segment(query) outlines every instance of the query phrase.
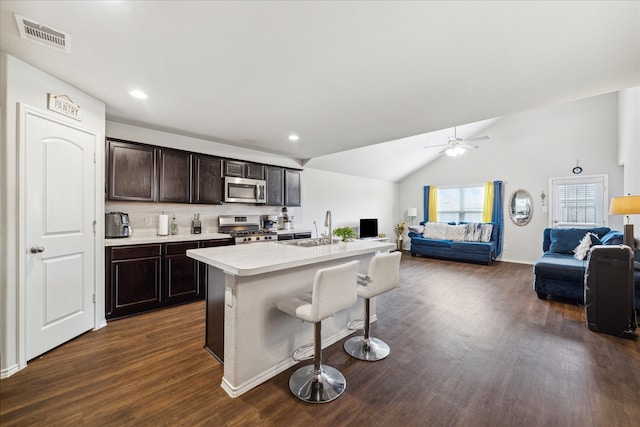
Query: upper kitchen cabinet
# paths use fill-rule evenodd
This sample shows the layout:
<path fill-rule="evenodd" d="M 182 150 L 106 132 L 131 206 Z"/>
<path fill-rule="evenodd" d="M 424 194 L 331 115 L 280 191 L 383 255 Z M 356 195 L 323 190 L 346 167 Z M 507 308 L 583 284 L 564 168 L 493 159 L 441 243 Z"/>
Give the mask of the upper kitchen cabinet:
<path fill-rule="evenodd" d="M 235 177 L 244 177 L 244 168 L 245 164 L 244 162 L 225 160 L 224 163 L 224 176 Z"/>
<path fill-rule="evenodd" d="M 286 169 L 284 179 L 285 197 L 284 204 L 287 206 L 301 206 L 301 172 L 296 170 L 292 170 Z"/>
<path fill-rule="evenodd" d="M 284 206 L 284 168 L 272 166 L 265 166 L 266 174 L 266 181 L 267 185 L 266 198 L 266 205 L 279 206 Z"/>
<path fill-rule="evenodd" d="M 265 169 L 264 165 L 254 163 L 231 160 L 224 160 L 224 176 L 256 179 L 263 180 L 265 179 Z"/>
<path fill-rule="evenodd" d="M 158 178 L 159 194 L 158 201 L 163 202 L 190 203 L 191 187 L 191 153 L 183 151 L 160 148 L 159 165 L 159 173 Z"/>
<path fill-rule="evenodd" d="M 157 200 L 157 159 L 159 150 L 153 147 L 117 140 L 107 139 L 108 165 L 107 191 L 109 200 L 136 201 L 145 201 L 152 202 Z"/>
<path fill-rule="evenodd" d="M 222 162 L 221 158 L 197 154 L 192 155 L 193 176 L 191 194 L 191 203 L 221 204 L 223 199 Z"/>
<path fill-rule="evenodd" d="M 250 163 L 246 163 L 245 170 L 245 177 L 253 179 L 264 180 L 265 178 L 265 166 L 261 164 Z"/>
<path fill-rule="evenodd" d="M 301 173 L 297 170 L 292 170 L 274 166 L 265 166 L 267 187 L 267 192 L 266 205 L 281 206 L 301 206 Z"/>

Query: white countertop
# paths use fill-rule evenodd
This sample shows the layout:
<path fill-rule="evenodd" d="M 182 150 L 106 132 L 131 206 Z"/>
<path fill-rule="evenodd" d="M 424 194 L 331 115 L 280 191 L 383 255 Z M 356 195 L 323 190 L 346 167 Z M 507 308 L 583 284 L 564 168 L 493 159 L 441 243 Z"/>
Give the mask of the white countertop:
<path fill-rule="evenodd" d="M 224 239 L 232 237 L 228 234 L 220 233 L 214 233 L 188 234 L 187 233 L 174 235 L 162 236 L 147 234 L 135 234 L 129 237 L 105 239 L 105 247 L 142 244 L 157 243 L 167 243 L 189 241 L 207 240 L 214 239 Z"/>
<path fill-rule="evenodd" d="M 186 254 L 190 257 L 222 270 L 230 274 L 238 276 L 248 276 L 271 272 L 332 260 L 379 251 L 386 251 L 396 248 L 396 243 L 373 241 L 362 241 L 358 240 L 345 244 L 336 244 L 312 247 L 307 247 L 271 242 L 265 242 L 257 244 L 241 245 L 196 249 L 187 250 Z"/>
<path fill-rule="evenodd" d="M 225 239 L 231 237 L 229 234 L 214 232 L 205 232 L 207 233 L 195 234 L 185 233 L 176 235 L 160 236 L 153 234 L 145 233 L 133 234 L 133 236 L 121 238 L 105 238 L 105 247 L 157 243 L 165 243 L 217 239 Z M 311 229 L 292 229 L 288 230 L 277 230 L 277 234 L 289 234 L 311 232 Z"/>

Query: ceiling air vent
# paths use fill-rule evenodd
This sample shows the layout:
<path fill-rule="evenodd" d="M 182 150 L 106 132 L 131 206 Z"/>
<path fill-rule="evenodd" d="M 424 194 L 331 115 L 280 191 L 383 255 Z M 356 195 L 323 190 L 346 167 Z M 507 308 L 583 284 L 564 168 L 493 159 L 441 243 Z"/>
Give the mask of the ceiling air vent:
<path fill-rule="evenodd" d="M 15 14 L 15 16 L 20 34 L 23 39 L 29 40 L 55 49 L 70 54 L 71 46 L 70 34 L 60 31 L 46 25 L 37 22 L 31 19 Z"/>

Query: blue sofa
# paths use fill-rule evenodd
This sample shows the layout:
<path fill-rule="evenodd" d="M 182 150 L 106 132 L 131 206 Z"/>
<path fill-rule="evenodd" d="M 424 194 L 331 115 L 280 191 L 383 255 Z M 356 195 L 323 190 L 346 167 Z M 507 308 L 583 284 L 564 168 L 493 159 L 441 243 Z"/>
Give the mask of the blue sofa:
<path fill-rule="evenodd" d="M 533 266 L 534 278 L 533 288 L 540 299 L 546 299 L 550 296 L 570 299 L 582 304 L 584 303 L 584 276 L 587 260 L 579 260 L 574 257 L 574 250 L 586 233 L 590 232 L 596 235 L 603 245 L 617 245 L 623 243 L 623 233 L 611 230 L 607 227 L 583 229 L 572 228 L 568 229 L 562 229 L 546 228 L 543 233 L 543 255 Z M 635 270 L 635 297 L 634 304 L 636 309 L 640 310 L 640 270 Z M 636 262 L 640 256 L 636 250 Z"/>
<path fill-rule="evenodd" d="M 437 239 L 424 237 L 417 227 L 410 227 L 408 235 L 411 239 L 411 246 L 410 251 L 412 256 L 421 255 L 426 257 L 489 264 L 495 260 L 501 237 L 500 228 L 497 223 L 485 223 L 477 225 L 492 225 L 490 237 L 488 241 L 455 240 L 444 238 Z M 453 226 L 472 225 L 475 223 L 461 223 L 457 224 L 446 224 Z M 425 226 L 424 221 L 419 224 Z"/>

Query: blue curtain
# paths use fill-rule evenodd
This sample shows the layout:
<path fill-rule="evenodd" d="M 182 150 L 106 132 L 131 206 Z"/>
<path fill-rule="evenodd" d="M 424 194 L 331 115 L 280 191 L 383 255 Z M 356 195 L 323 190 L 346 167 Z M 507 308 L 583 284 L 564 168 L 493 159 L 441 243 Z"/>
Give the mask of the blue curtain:
<path fill-rule="evenodd" d="M 423 202 L 424 204 L 423 209 L 423 213 L 424 217 L 422 222 L 427 222 L 429 217 L 429 202 L 430 186 L 424 186 L 424 193 Z"/>
<path fill-rule="evenodd" d="M 494 197 L 493 204 L 492 221 L 498 224 L 500 229 L 498 242 L 496 252 L 496 256 L 500 255 L 502 251 L 503 241 L 504 219 L 503 203 L 504 197 L 504 183 L 501 181 L 494 181 Z"/>

